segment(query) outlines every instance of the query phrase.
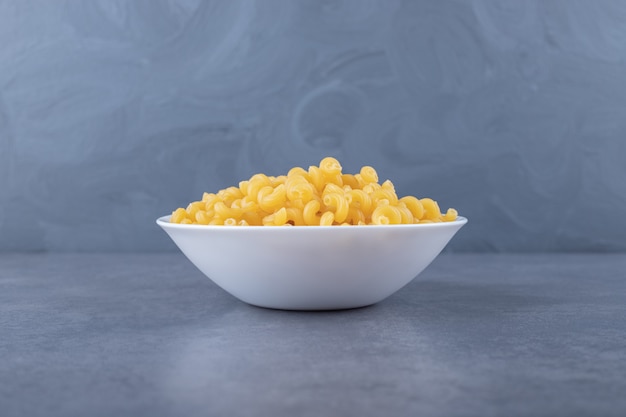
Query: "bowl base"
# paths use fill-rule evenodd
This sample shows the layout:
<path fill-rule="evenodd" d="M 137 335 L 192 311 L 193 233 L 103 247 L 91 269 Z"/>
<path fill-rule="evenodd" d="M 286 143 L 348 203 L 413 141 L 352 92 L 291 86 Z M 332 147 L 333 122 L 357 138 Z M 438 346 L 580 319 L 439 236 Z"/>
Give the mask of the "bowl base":
<path fill-rule="evenodd" d="M 256 308 L 260 308 L 270 310 L 293 312 L 313 312 L 311 313 L 320 312 L 336 312 L 352 310 L 364 309 L 375 306 L 378 302 L 352 306 L 346 306 L 310 308 L 285 307 L 261 305 L 249 302 L 240 301 L 248 305 Z"/>

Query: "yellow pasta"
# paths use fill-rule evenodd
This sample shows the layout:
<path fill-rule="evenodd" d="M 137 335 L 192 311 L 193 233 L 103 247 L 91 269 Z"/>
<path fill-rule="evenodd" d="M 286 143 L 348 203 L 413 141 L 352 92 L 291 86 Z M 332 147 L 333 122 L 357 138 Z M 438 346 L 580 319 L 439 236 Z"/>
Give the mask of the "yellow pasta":
<path fill-rule="evenodd" d="M 319 225 L 321 216 L 318 214 L 320 209 L 320 202 L 316 200 L 312 200 L 306 204 L 303 210 L 303 218 L 306 225 Z"/>
<path fill-rule="evenodd" d="M 414 222 L 414 217 L 410 210 L 405 206 L 407 205 L 400 204 L 396 206 L 395 206 L 398 210 L 400 212 L 401 218 L 401 224 L 413 224 Z"/>
<path fill-rule="evenodd" d="M 245 221 L 249 225 L 256 226 L 263 225 L 263 219 L 262 214 L 258 211 L 246 211 L 242 216 L 242 221 Z"/>
<path fill-rule="evenodd" d="M 334 213 L 330 211 L 326 211 L 328 212 L 324 212 L 320 219 L 320 226 L 330 226 L 333 224 L 334 220 Z"/>
<path fill-rule="evenodd" d="M 300 209 L 293 207 L 288 207 L 290 208 L 286 208 L 286 216 L 287 218 L 286 223 L 289 223 L 293 225 L 298 226 L 306 225 L 306 224 L 304 220 L 303 211 Z"/>
<path fill-rule="evenodd" d="M 206 211 L 198 211 L 195 216 L 196 220 L 197 223 L 200 224 L 204 225 L 208 225 L 212 219 L 208 214 Z"/>
<path fill-rule="evenodd" d="M 281 226 L 287 224 L 287 213 L 285 207 L 282 207 L 272 214 L 268 215 L 263 218 L 263 225 L 268 226 Z"/>
<path fill-rule="evenodd" d="M 437 202 L 430 198 L 418 198 L 414 196 L 398 197 L 393 184 L 389 179 L 379 184 L 378 173 L 370 166 L 363 166 L 357 174 L 343 174 L 341 165 L 335 158 L 327 157 L 322 160 L 318 166 L 311 166 L 306 170 L 300 167 L 292 168 L 286 175 L 272 176 L 257 174 L 235 186 L 229 187 L 214 193 L 203 193 L 201 200 L 192 202 L 185 208 L 178 208 L 172 214 L 169 222 L 183 224 L 238 226 L 350 226 L 411 224 L 449 222 L 457 219 L 458 213 L 452 207 L 442 214 Z"/>
<path fill-rule="evenodd" d="M 426 219 L 431 220 L 435 220 L 441 216 L 440 210 L 437 202 L 429 198 L 424 198 L 420 200 L 424 208 Z"/>
<path fill-rule="evenodd" d="M 226 203 L 222 201 L 220 201 L 215 204 L 214 208 L 215 216 L 225 219 L 232 218 L 240 217 L 243 213 L 242 209 L 238 209 L 230 207 L 228 207 Z"/>
<path fill-rule="evenodd" d="M 291 178 L 295 176 L 301 176 L 305 178 L 308 178 L 308 172 L 302 168 L 300 167 L 295 167 L 291 169 L 290 170 L 287 175 L 288 178 Z"/>
<path fill-rule="evenodd" d="M 374 183 L 378 183 L 378 177 L 377 173 L 375 169 L 369 166 L 363 166 L 360 171 L 360 176 L 365 183 L 367 184 Z"/>
<path fill-rule="evenodd" d="M 317 191 L 321 191 L 323 188 L 325 184 L 324 178 L 322 172 L 319 168 L 319 167 L 314 166 L 310 166 L 308 172 L 310 181 Z"/>
<path fill-rule="evenodd" d="M 350 174 L 342 174 L 341 176 L 344 187 L 348 187 L 351 189 L 355 189 L 360 188 L 360 186 L 359 182 L 355 176 Z"/>
<path fill-rule="evenodd" d="M 402 218 L 400 211 L 397 208 L 386 203 L 380 205 L 373 211 L 372 216 L 372 223 L 380 225 L 397 224 L 401 224 Z"/>
<path fill-rule="evenodd" d="M 342 173 L 342 168 L 339 162 L 335 158 L 329 157 L 325 157 L 320 163 L 319 168 L 323 175 L 333 178 L 337 175 Z"/>
<path fill-rule="evenodd" d="M 360 223 L 365 223 L 366 218 L 364 213 L 361 209 L 354 207 L 349 207 L 349 210 L 347 219 L 346 219 L 349 224 L 356 225 Z"/>
<path fill-rule="evenodd" d="M 278 184 L 275 189 L 270 186 L 263 187 L 258 193 L 257 200 L 259 205 L 264 211 L 271 212 L 278 210 L 284 206 L 286 199 L 286 193 L 284 184 Z"/>
<path fill-rule="evenodd" d="M 329 193 L 324 196 L 323 200 L 324 204 L 334 215 L 334 219 L 337 223 L 341 223 L 347 218 L 349 210 L 349 205 L 347 201 L 343 196 L 342 193 Z"/>
<path fill-rule="evenodd" d="M 419 220 L 419 219 L 423 218 L 424 213 L 424 209 L 422 204 L 419 199 L 413 196 L 406 196 L 399 200 L 400 204 L 404 204 L 411 212 L 414 218 Z"/>
<path fill-rule="evenodd" d="M 351 206 L 358 208 L 360 208 L 363 212 L 367 213 L 371 212 L 372 201 L 368 193 L 360 189 L 354 189 L 349 192 L 351 202 Z"/>
<path fill-rule="evenodd" d="M 286 197 L 291 201 L 302 200 L 300 201 L 306 202 L 310 201 L 316 193 L 316 190 L 313 184 L 312 184 L 303 176 L 297 175 L 288 178 L 285 183 Z"/>
<path fill-rule="evenodd" d="M 229 187 L 229 188 L 221 190 L 217 193 L 217 197 L 218 197 L 224 202 L 228 204 L 232 204 L 233 201 L 242 197 L 243 197 L 243 194 L 241 190 L 237 187 Z"/>
<path fill-rule="evenodd" d="M 173 223 L 181 223 L 182 221 L 187 219 L 188 214 L 186 210 L 182 208 L 177 208 L 172 214 L 170 221 Z"/>
<path fill-rule="evenodd" d="M 391 190 L 387 188 L 382 188 L 374 191 L 372 193 L 375 199 L 386 199 L 390 204 L 394 205 L 394 206 L 398 204 L 398 199 L 396 194 L 394 190 Z"/>

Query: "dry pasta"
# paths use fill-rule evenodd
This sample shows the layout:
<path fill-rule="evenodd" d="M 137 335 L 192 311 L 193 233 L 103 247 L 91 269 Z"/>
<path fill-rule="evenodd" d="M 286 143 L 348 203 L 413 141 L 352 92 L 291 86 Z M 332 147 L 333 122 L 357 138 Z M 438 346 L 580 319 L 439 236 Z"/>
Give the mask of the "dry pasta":
<path fill-rule="evenodd" d="M 169 222 L 183 224 L 240 226 L 286 226 L 385 225 L 448 222 L 457 220 L 457 212 L 453 207 L 442 213 L 437 202 L 432 199 L 410 196 L 398 197 L 392 182 L 387 180 L 380 184 L 377 171 L 370 166 L 363 166 L 357 174 L 343 174 L 341 165 L 335 158 L 327 157 L 322 160 L 318 166 L 311 166 L 306 170 L 300 167 L 292 168 L 286 175 L 274 176 L 255 174 L 248 180 L 214 193 L 204 193 L 201 200 L 192 202 L 185 208 L 178 208 L 172 214 Z"/>

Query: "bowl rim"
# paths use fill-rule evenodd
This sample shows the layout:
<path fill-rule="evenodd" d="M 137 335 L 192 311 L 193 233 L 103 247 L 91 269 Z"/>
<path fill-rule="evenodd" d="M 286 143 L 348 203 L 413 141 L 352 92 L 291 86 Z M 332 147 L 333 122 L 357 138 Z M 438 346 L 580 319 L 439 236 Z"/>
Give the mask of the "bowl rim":
<path fill-rule="evenodd" d="M 304 230 L 345 229 L 349 230 L 362 229 L 390 230 L 425 228 L 438 228 L 456 226 L 464 226 L 468 221 L 467 217 L 459 216 L 454 221 L 434 223 L 408 224 L 384 225 L 351 225 L 348 227 L 343 227 L 335 225 L 329 226 L 292 226 L 288 227 L 274 226 L 259 226 L 217 225 L 182 224 L 169 222 L 171 215 L 167 215 L 157 218 L 156 223 L 163 228 L 172 228 L 190 230 L 275 230 Z"/>

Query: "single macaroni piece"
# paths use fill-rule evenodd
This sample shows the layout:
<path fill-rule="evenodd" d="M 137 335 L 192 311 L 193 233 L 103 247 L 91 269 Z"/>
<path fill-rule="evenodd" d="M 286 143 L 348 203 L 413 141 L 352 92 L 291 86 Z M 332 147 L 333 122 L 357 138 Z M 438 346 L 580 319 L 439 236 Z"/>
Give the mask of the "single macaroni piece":
<path fill-rule="evenodd" d="M 178 208 L 171 215 L 170 222 L 184 224 L 239 226 L 314 226 L 387 225 L 450 222 L 457 219 L 458 213 L 452 207 L 442 214 L 437 202 L 429 198 L 406 196 L 399 198 L 391 181 L 387 180 L 380 184 L 377 171 L 370 166 L 363 166 L 357 174 L 343 174 L 341 165 L 335 158 L 327 157 L 322 160 L 318 166 L 311 166 L 306 170 L 300 167 L 292 168 L 286 175 L 274 176 L 255 174 L 248 180 L 240 182 L 238 187 L 234 186 L 220 190 L 216 193 L 204 193 L 201 200 L 192 202 L 185 208 Z"/>

